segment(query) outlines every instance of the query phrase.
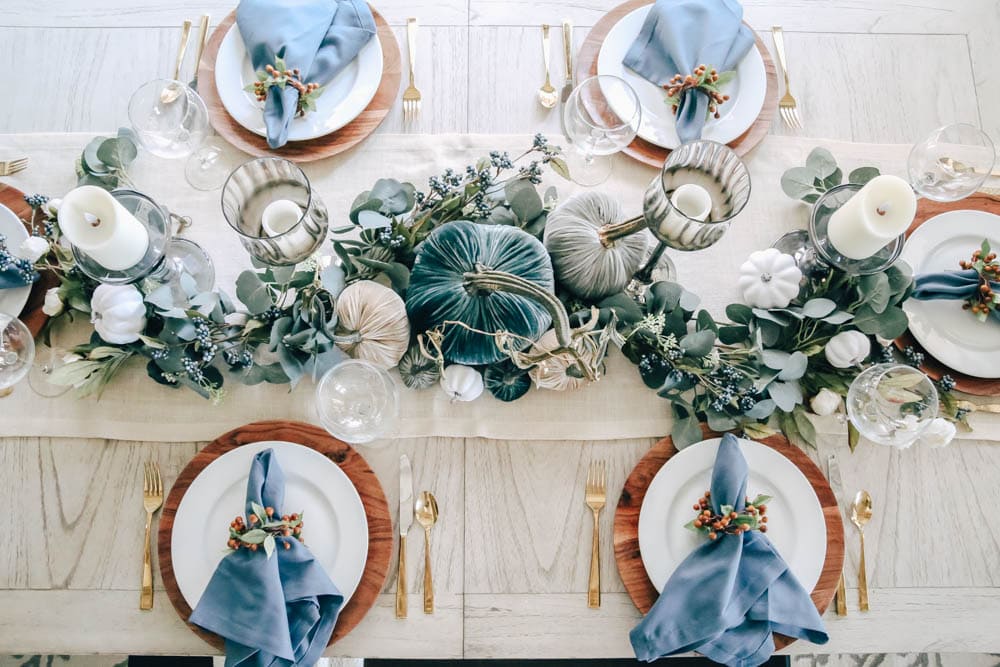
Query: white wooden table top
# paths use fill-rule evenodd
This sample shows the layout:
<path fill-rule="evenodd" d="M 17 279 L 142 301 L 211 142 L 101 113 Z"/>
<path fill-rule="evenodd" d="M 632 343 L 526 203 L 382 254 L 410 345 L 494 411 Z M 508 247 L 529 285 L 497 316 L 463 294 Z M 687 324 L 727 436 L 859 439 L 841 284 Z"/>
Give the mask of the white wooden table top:
<path fill-rule="evenodd" d="M 414 462 L 416 488 L 434 489 L 443 510 L 433 549 L 438 611 L 425 617 L 413 601 L 408 621 L 393 619 L 393 575 L 378 606 L 333 653 L 369 657 L 629 657 L 627 633 L 639 618 L 616 573 L 610 544 L 613 505 L 625 477 L 652 441 L 545 443 L 432 439 L 398 441 L 384 449 L 364 451 L 394 504 L 397 455 L 407 451 Z M 13 437 L 0 445 L 0 653 L 205 653 L 210 649 L 181 623 L 161 590 L 152 613 L 138 610 L 143 515 L 140 510 L 142 461 L 158 459 L 169 484 L 196 450 L 196 445 Z M 1000 522 L 994 504 L 1000 469 L 1000 444 L 965 440 L 945 450 L 898 452 L 865 444 L 853 457 L 842 440 L 822 441 L 817 457 L 838 452 L 847 489 L 868 488 L 877 500 L 876 514 L 867 531 L 871 613 L 857 613 L 856 591 L 849 590 L 851 613 L 847 618 L 827 617 L 832 642 L 823 648 L 796 642 L 790 652 L 1000 652 Z M 864 142 L 908 143 L 936 126 L 958 121 L 975 122 L 1000 141 L 1000 80 L 995 49 L 1000 42 L 1000 3 L 988 0 L 745 0 L 747 20 L 765 35 L 772 24 L 784 25 L 794 91 L 807 124 L 800 135 Z M 232 0 L 3 0 L 0 14 L 0 130 L 6 132 L 108 130 L 124 123 L 127 97 L 139 83 L 170 71 L 180 22 L 208 11 L 216 23 L 234 4 Z M 577 46 L 600 15 L 617 3 L 610 0 L 384 0 L 378 3 L 405 48 L 405 18 L 420 17 L 418 80 L 425 101 L 415 132 L 556 132 L 559 118 L 533 102 L 542 74 L 539 23 L 573 19 Z M 591 458 L 609 460 L 611 510 L 603 513 L 603 607 L 586 609 L 590 530 L 581 492 Z M 846 574 L 849 585 L 856 580 L 858 537 L 848 529 Z M 409 566 L 415 601 L 421 577 L 422 548 L 411 548 Z M 557 32 L 553 42 L 554 79 L 562 79 L 561 43 Z M 398 104 L 380 131 L 404 131 Z M 773 133 L 791 133 L 776 123 Z"/>

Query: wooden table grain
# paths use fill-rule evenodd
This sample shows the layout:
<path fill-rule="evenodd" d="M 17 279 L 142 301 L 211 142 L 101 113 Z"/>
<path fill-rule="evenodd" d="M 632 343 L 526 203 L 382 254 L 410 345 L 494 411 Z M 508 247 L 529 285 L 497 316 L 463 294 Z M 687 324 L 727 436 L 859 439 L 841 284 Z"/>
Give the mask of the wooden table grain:
<path fill-rule="evenodd" d="M 435 615 L 413 612 L 405 622 L 393 618 L 394 564 L 376 607 L 331 653 L 350 656 L 430 658 L 621 657 L 631 655 L 626 633 L 639 619 L 609 556 L 602 561 L 602 608 L 586 608 L 590 529 L 582 491 L 591 459 L 609 461 L 609 501 L 615 502 L 627 475 L 655 441 L 544 442 L 438 438 L 401 440 L 362 450 L 395 507 L 398 456 L 406 452 L 414 462 L 415 488 L 434 490 L 442 508 L 432 557 L 438 598 Z M 152 612 L 138 611 L 143 514 L 140 510 L 142 461 L 155 459 L 169 485 L 200 447 L 199 443 L 170 444 L 78 439 L 7 438 L 0 444 L 0 653 L 204 654 L 213 650 L 183 624 L 162 594 Z M 893 450 L 864 443 L 851 455 L 844 437 L 823 436 L 812 459 L 838 454 L 847 492 L 866 487 L 875 496 L 875 516 L 866 530 L 872 612 L 857 612 L 856 591 L 849 588 L 850 616 L 826 616 L 832 641 L 822 648 L 798 641 L 786 650 L 796 653 L 1000 652 L 1000 585 L 1000 517 L 993 506 L 1000 474 L 1000 443 L 967 439 L 942 450 Z M 770 132 L 865 142 L 909 143 L 932 128 L 955 121 L 975 122 L 1000 141 L 1000 80 L 995 49 L 1000 40 L 1000 6 L 993 0 L 745 0 L 746 18 L 771 49 L 770 25 L 784 25 L 794 91 L 802 106 L 806 127 L 796 132 L 774 122 Z M 5 0 L 0 6 L 1 131 L 106 131 L 126 123 L 127 96 L 142 82 L 170 71 L 180 22 L 208 11 L 217 24 L 233 7 L 235 0 Z M 534 94 L 543 77 L 538 24 L 574 20 L 576 46 L 616 0 L 380 0 L 376 3 L 405 50 L 405 18 L 421 19 L 417 71 L 425 102 L 416 123 L 405 129 L 398 100 L 377 132 L 559 133 L 558 112 L 538 108 Z M 846 574 L 849 585 L 857 580 L 857 534 L 847 525 Z M 602 513 L 602 552 L 612 554 L 612 512 Z M 562 80 L 561 42 L 553 43 L 554 79 Z M 409 549 L 410 572 L 421 572 L 422 551 Z M 413 576 L 411 592 L 415 598 L 421 577 Z M 5 411 L 0 400 L 0 419 L 18 419 Z M 184 76 L 193 72 L 191 48 Z"/>

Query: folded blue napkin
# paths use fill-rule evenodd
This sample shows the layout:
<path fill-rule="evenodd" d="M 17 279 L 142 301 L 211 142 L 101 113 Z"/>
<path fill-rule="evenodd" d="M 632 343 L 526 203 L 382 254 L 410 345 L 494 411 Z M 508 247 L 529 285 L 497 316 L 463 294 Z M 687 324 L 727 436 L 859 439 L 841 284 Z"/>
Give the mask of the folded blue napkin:
<path fill-rule="evenodd" d="M 237 9 L 237 24 L 256 72 L 275 64 L 276 57 L 281 57 L 289 69 L 299 68 L 303 83 L 327 84 L 354 59 L 377 30 L 373 16 L 365 0 L 241 0 Z M 273 86 L 266 101 L 264 112 L 268 144 L 272 148 L 279 148 L 287 142 L 289 125 L 295 115 L 299 92 L 290 86 L 281 90 Z"/>
<path fill-rule="evenodd" d="M 742 23 L 743 9 L 737 0 L 657 0 L 648 15 L 637 37 L 626 54 L 623 64 L 645 79 L 658 86 L 665 85 L 675 74 L 688 75 L 700 64 L 708 65 L 720 73 L 734 69 L 754 44 L 754 33 Z M 701 92 L 686 90 L 682 95 L 676 116 L 676 131 L 683 144 L 700 138 L 706 121 L 709 98 Z"/>
<path fill-rule="evenodd" d="M 978 274 L 974 269 L 957 271 L 948 271 L 922 275 L 915 278 L 915 288 L 910 297 L 919 300 L 965 300 L 975 295 L 980 285 Z M 994 319 L 1000 321 L 1000 312 L 991 309 L 990 316 Z M 990 282 L 994 291 L 1000 290 L 1000 283 Z"/>
<path fill-rule="evenodd" d="M 811 599 L 766 536 L 756 530 L 739 534 L 725 534 L 696 548 L 678 567 L 667 582 L 650 612 L 629 635 L 638 660 L 652 661 L 664 656 L 693 650 L 717 662 L 736 667 L 754 667 L 766 661 L 774 651 L 773 632 L 822 644 L 828 640 L 823 623 Z M 718 513 L 722 505 L 732 505 L 738 512 L 744 508 L 747 492 L 748 466 L 736 438 L 729 433 L 722 438 L 713 470 L 710 490 L 713 508 Z"/>
<path fill-rule="evenodd" d="M 294 538 L 278 538 L 277 548 L 269 559 L 261 548 L 254 552 L 242 548 L 228 555 L 221 561 L 190 618 L 191 622 L 223 637 L 226 644 L 226 667 L 305 666 L 312 667 L 321 656 L 329 640 L 345 599 L 306 546 Z M 253 460 L 247 485 L 246 500 L 247 518 L 252 512 L 252 504 L 274 508 L 277 515 L 281 515 L 285 486 L 284 476 L 272 449 L 257 453 Z M 220 543 L 224 541 L 228 527 L 220 526 Z M 283 542 L 292 546 L 284 549 Z"/>
<path fill-rule="evenodd" d="M 9 251 L 5 237 L 0 233 L 0 290 L 20 287 L 32 284 L 39 279 L 39 274 L 34 269 L 31 261 L 18 257 Z"/>

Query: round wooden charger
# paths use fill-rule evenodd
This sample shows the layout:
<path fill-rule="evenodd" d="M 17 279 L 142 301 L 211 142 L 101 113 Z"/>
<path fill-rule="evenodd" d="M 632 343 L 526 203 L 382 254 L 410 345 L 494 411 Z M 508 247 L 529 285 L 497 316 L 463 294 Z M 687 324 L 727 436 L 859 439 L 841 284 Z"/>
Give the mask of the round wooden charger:
<path fill-rule="evenodd" d="M 178 614 L 186 623 L 192 612 L 180 591 L 172 567 L 171 536 L 177 508 L 192 482 L 208 464 L 227 452 L 245 444 L 271 440 L 292 442 L 316 450 L 338 465 L 348 477 L 357 490 L 365 510 L 368 526 L 368 553 L 362 578 L 355 592 L 342 611 L 330 640 L 330 645 L 348 634 L 362 619 L 375 602 L 385 582 L 391 558 L 393 534 L 388 504 L 379 481 L 363 457 L 349 445 L 332 437 L 320 428 L 304 423 L 277 420 L 252 423 L 233 430 L 219 437 L 204 448 L 189 462 L 172 487 L 163 507 L 157 536 L 159 565 L 166 592 Z M 224 650 L 223 638 L 188 622 L 192 630 L 215 648 Z M 220 526 L 220 535 L 224 536 L 227 526 Z"/>
<path fill-rule="evenodd" d="M 755 43 L 763 58 L 767 81 L 767 86 L 764 103 L 759 116 L 747 131 L 728 144 L 737 155 L 743 156 L 761 142 L 768 133 L 777 108 L 778 86 L 775 65 L 760 37 L 755 32 Z M 597 74 L 597 61 L 603 42 L 613 26 L 626 15 L 638 8 L 651 4 L 654 0 L 630 0 L 612 9 L 599 20 L 591 30 L 585 40 L 578 55 L 576 74 L 577 81 L 581 81 Z M 642 163 L 661 168 L 671 151 L 637 137 L 623 152 Z"/>
<path fill-rule="evenodd" d="M 49 318 L 42 310 L 46 291 L 51 287 L 57 286 L 59 282 L 55 275 L 50 272 L 45 271 L 32 287 L 28 300 L 18 316 L 30 330 L 33 336 L 37 337 Z M 8 208 L 23 221 L 28 229 L 27 221 L 31 220 L 32 208 L 24 201 L 24 193 L 13 187 L 0 182 L 0 203 Z M 16 252 L 16 247 L 10 249 Z"/>
<path fill-rule="evenodd" d="M 638 523 L 641 506 L 649 485 L 662 466 L 678 451 L 673 445 L 671 437 L 667 437 L 656 444 L 646 453 L 627 478 L 616 509 L 614 524 L 614 550 L 619 573 L 632 600 L 641 613 L 647 614 L 659 595 L 647 575 L 639 550 Z M 757 441 L 770 447 L 787 458 L 801 470 L 817 494 L 826 523 L 827 537 L 827 550 L 821 575 L 811 594 L 812 599 L 820 613 L 824 613 L 835 593 L 843 567 L 844 553 L 844 528 L 836 499 L 827 481 L 819 469 L 802 450 L 792 445 L 780 434 Z M 775 634 L 774 638 L 777 649 L 794 642 L 791 638 Z M 703 426 L 705 439 L 719 436 Z"/>
<path fill-rule="evenodd" d="M 385 118 L 396 99 L 401 79 L 401 60 L 399 47 L 392 30 L 381 14 L 372 9 L 383 54 L 383 70 L 381 82 L 371 102 L 359 116 L 342 128 L 328 135 L 311 140 L 290 142 L 278 149 L 269 148 L 266 139 L 244 128 L 229 115 L 222 103 L 215 83 L 215 63 L 222 40 L 235 23 L 235 10 L 229 14 L 213 33 L 204 50 L 198 71 L 199 91 L 207 105 L 211 122 L 216 132 L 238 149 L 255 156 L 277 155 L 295 162 L 309 162 L 333 156 L 350 149 L 372 134 Z"/>
<path fill-rule="evenodd" d="M 919 368 L 933 379 L 938 380 L 944 375 L 950 375 L 955 381 L 955 388 L 964 393 L 980 396 L 1000 396 L 1000 378 L 990 379 L 974 377 L 957 372 L 938 361 L 923 349 L 912 335 L 908 331 L 894 341 L 897 348 L 902 350 L 909 346 L 913 347 L 924 353 L 925 361 Z M 977 210 L 1000 215 L 1000 197 L 978 193 L 965 199 L 954 202 L 938 202 L 922 198 L 918 200 L 917 212 L 914 221 L 906 232 L 907 237 L 928 219 L 949 211 L 958 210 Z M 974 248 L 969 248 L 970 255 Z"/>

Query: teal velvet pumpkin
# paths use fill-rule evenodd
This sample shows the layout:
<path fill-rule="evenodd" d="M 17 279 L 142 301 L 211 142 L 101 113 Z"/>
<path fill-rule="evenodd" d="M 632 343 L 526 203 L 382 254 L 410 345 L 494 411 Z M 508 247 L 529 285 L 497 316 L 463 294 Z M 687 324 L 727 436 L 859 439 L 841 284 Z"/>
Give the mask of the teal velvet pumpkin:
<path fill-rule="evenodd" d="M 413 328 L 420 333 L 449 321 L 461 322 L 476 330 L 493 333 L 505 331 L 531 341 L 537 340 L 550 326 L 552 319 L 546 306 L 538 300 L 520 293 L 512 293 L 476 280 L 474 276 L 485 271 L 509 274 L 536 291 L 552 294 L 554 287 L 553 269 L 545 248 L 537 239 L 516 227 L 457 221 L 443 225 L 434 231 L 418 246 L 407 292 L 406 307 Z M 481 365 L 493 363 L 505 357 L 494 338 L 454 325 L 446 326 L 442 351 L 447 361 L 469 365 Z"/>

